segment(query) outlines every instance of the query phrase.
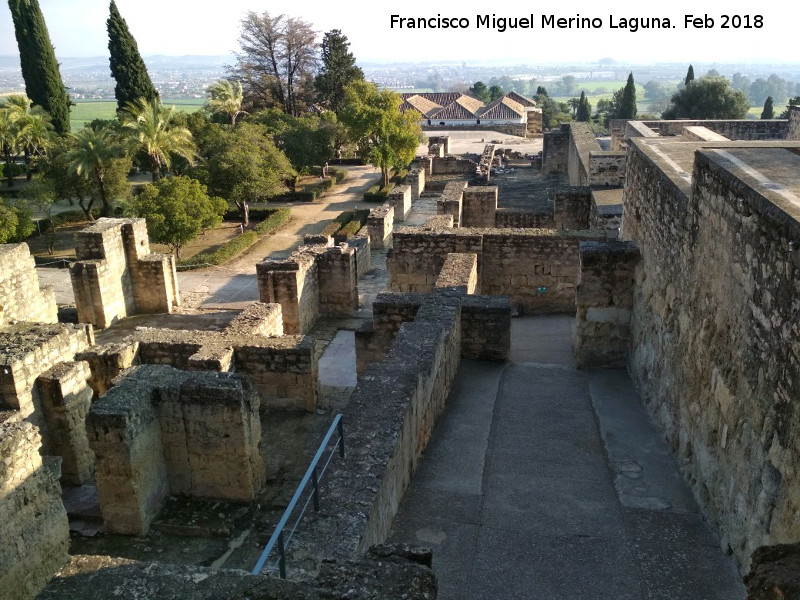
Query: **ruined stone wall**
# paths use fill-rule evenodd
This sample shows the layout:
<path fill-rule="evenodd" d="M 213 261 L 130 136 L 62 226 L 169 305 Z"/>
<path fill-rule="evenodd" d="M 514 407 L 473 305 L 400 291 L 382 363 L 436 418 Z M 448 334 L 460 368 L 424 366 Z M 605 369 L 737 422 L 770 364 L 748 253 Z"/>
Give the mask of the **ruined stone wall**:
<path fill-rule="evenodd" d="M 554 223 L 554 229 L 565 230 L 579 230 L 588 228 L 591 200 L 591 190 L 587 187 L 572 187 L 568 188 L 560 188 L 555 192 L 553 217 Z"/>
<path fill-rule="evenodd" d="M 591 207 L 588 228 L 597 230 L 616 229 L 620 229 L 623 213 L 623 189 L 617 188 L 612 189 L 593 189 L 591 196 Z"/>
<path fill-rule="evenodd" d="M 346 242 L 325 251 L 317 259 L 319 283 L 319 306 L 320 314 L 330 316 L 349 316 L 358 309 L 358 298 L 356 252 L 354 248 L 349 247 Z"/>
<path fill-rule="evenodd" d="M 409 171 L 405 178 L 403 183 L 410 186 L 411 190 L 411 200 L 418 200 L 425 188 L 426 176 L 424 167 L 415 167 Z"/>
<path fill-rule="evenodd" d="M 703 511 L 720 529 L 723 547 L 730 549 L 744 566 L 756 546 L 799 541 L 800 480 L 796 477 L 799 460 L 796 441 L 800 435 L 800 378 L 796 367 L 800 358 L 797 324 L 800 258 L 796 240 L 800 240 L 797 205 L 731 164 L 715 150 L 701 150 L 696 154 L 691 189 L 667 177 L 643 148 L 634 147 L 629 156 L 623 236 L 636 241 L 643 257 L 637 270 L 632 319 L 633 348 L 629 369 L 645 403 L 669 443 Z M 783 149 L 735 150 L 737 159 L 762 165 L 774 163 L 797 173 L 800 158 Z"/>
<path fill-rule="evenodd" d="M 348 245 L 355 250 L 356 272 L 356 279 L 359 280 L 371 269 L 371 246 L 368 228 L 364 225 L 355 236 L 350 237 L 347 241 Z"/>
<path fill-rule="evenodd" d="M 433 431 L 435 423 L 445 406 L 460 359 L 460 299 L 458 294 L 440 290 L 420 307 L 414 322 L 403 324 L 384 361 L 369 367 L 359 382 L 343 415 L 348 451 L 348 459 L 331 463 L 331 472 L 322 483 L 321 497 L 325 499 L 321 513 L 299 535 L 299 544 L 305 556 L 346 556 L 365 551 L 370 546 L 385 541 L 400 502 Z"/>
<path fill-rule="evenodd" d="M 555 224 L 553 214 L 549 212 L 545 213 L 519 212 L 509 209 L 501 209 L 496 210 L 494 228 L 543 228 L 550 229 L 555 228 Z"/>
<path fill-rule="evenodd" d="M 633 301 L 634 271 L 639 259 L 639 252 L 633 242 L 585 242 L 580 244 L 580 273 L 576 289 L 576 324 L 573 346 L 578 367 L 606 367 L 621 368 L 626 366 L 630 341 L 630 320 Z"/>
<path fill-rule="evenodd" d="M 263 482 L 264 473 L 260 450 L 260 420 L 258 414 L 259 401 L 245 378 L 239 375 L 212 373 L 189 373 L 162 366 L 145 365 L 135 368 L 103 397 L 92 405 L 87 422 L 88 435 L 97 459 L 97 484 L 105 530 L 115 533 L 144 535 L 168 494 L 174 493 L 233 500 L 250 501 Z"/>
<path fill-rule="evenodd" d="M 580 236 L 563 235 L 551 230 L 524 230 L 517 232 L 505 232 L 501 230 L 490 230 L 484 234 L 480 268 L 480 288 L 482 293 L 488 295 L 508 295 L 513 304 L 521 305 L 527 314 L 570 312 L 575 309 L 575 290 L 579 269 L 579 248 Z"/>
<path fill-rule="evenodd" d="M 371 247 L 377 249 L 390 248 L 392 241 L 391 237 L 394 221 L 394 207 L 388 203 L 381 206 L 371 209 L 368 216 L 366 224 L 369 234 Z"/>
<path fill-rule="evenodd" d="M 491 295 L 508 295 L 513 303 L 521 305 L 527 313 L 569 312 L 574 310 L 574 287 L 577 280 L 579 265 L 579 241 L 606 238 L 598 232 L 563 232 L 535 229 L 517 230 L 480 229 L 430 230 L 399 228 L 394 233 L 395 248 L 387 260 L 389 276 L 389 291 L 430 293 L 449 253 L 474 253 L 478 255 L 479 286 L 482 294 Z"/>
<path fill-rule="evenodd" d="M 699 126 L 685 126 L 682 131 L 681 138 L 687 141 L 712 141 L 716 142 L 721 141 L 731 141 L 725 137 L 705 127 Z"/>
<path fill-rule="evenodd" d="M 611 119 L 609 122 L 609 131 L 611 138 L 610 151 L 614 152 L 621 151 L 625 151 L 628 147 L 624 144 L 627 119 Z"/>
<path fill-rule="evenodd" d="M 138 342 L 132 341 L 93 346 L 88 350 L 77 353 L 74 359 L 87 362 L 90 366 L 90 376 L 87 382 L 92 389 L 94 398 L 99 398 L 110 388 L 114 379 L 124 370 L 139 363 Z"/>
<path fill-rule="evenodd" d="M 446 135 L 441 135 L 439 136 L 428 136 L 428 142 L 429 146 L 433 144 L 439 144 L 443 149 L 445 154 L 450 154 L 450 136 Z"/>
<path fill-rule="evenodd" d="M 57 308 L 53 289 L 46 287 L 40 287 L 34 260 L 26 243 L 19 244 L 0 244 L 0 326 L 17 321 L 52 323 L 57 322 Z"/>
<path fill-rule="evenodd" d="M 94 473 L 94 456 L 89 446 L 85 424 L 86 419 L 93 397 L 93 391 L 87 382 L 90 377 L 90 368 L 87 362 L 74 362 L 70 361 L 58 364 L 38 377 L 35 392 L 39 396 L 47 427 L 48 453 L 62 458 L 62 483 L 74 485 L 81 485 L 90 481 Z"/>
<path fill-rule="evenodd" d="M 479 186 L 475 187 L 468 187 L 463 189 L 462 203 L 462 211 L 460 225 L 463 227 L 480 227 L 491 228 L 496 227 L 496 217 L 498 198 L 498 190 L 497 186 Z"/>
<path fill-rule="evenodd" d="M 789 109 L 789 116 L 787 130 L 787 140 L 791 140 L 795 141 L 800 140 L 800 107 L 796 106 L 791 106 Z"/>
<path fill-rule="evenodd" d="M 474 294 L 478 293 L 477 255 L 473 253 L 452 253 L 447 256 L 439 275 L 434 285 L 434 288 L 446 288 L 466 294 Z"/>
<path fill-rule="evenodd" d="M 68 519 L 62 502 L 58 474 L 43 464 L 40 454 L 41 439 L 36 428 L 29 423 L 19 421 L 13 412 L 0 413 L 0 516 L 0 593 L 5 599 L 35 598 L 56 571 L 67 561 L 70 542 Z"/>
<path fill-rule="evenodd" d="M 567 160 L 567 170 L 570 186 L 586 186 L 591 184 L 590 171 L 590 153 L 602 151 L 588 123 L 578 122 L 569 124 L 569 144 Z"/>
<path fill-rule="evenodd" d="M 552 173 L 566 173 L 568 168 L 570 145 L 570 131 L 569 124 L 563 124 L 558 130 L 552 131 L 544 134 L 543 145 L 542 170 L 542 176 L 546 177 Z"/>
<path fill-rule="evenodd" d="M 404 222 L 411 209 L 412 203 L 412 194 L 410 185 L 397 185 L 392 191 L 389 196 L 388 202 L 394 209 L 394 220 L 400 222 Z"/>
<path fill-rule="evenodd" d="M 755 119 L 753 120 L 673 120 L 643 121 L 644 124 L 652 129 L 657 129 L 661 136 L 681 136 L 685 126 L 702 126 L 731 140 L 751 141 L 758 140 L 777 140 L 786 139 L 788 131 L 788 121 L 783 119 L 765 120 Z"/>
<path fill-rule="evenodd" d="M 451 181 L 446 184 L 441 197 L 437 202 L 437 215 L 451 215 L 453 218 L 453 227 L 461 227 L 463 200 L 463 195 L 468 183 L 461 181 Z"/>
<path fill-rule="evenodd" d="M 509 360 L 511 343 L 511 312 L 509 298 L 502 296 L 469 295 L 464 298 L 461 307 L 461 357 L 468 359 L 498 361 L 502 362 Z"/>
<path fill-rule="evenodd" d="M 79 322 L 89 323 L 99 328 L 105 328 L 122 318 L 138 313 L 169 312 L 180 303 L 173 255 L 150 255 L 145 219 L 115 219 L 101 218 L 94 225 L 76 233 L 76 253 L 78 260 L 69 267 L 78 315 Z"/>
<path fill-rule="evenodd" d="M 44 418 L 37 398 L 35 403 L 33 390 L 36 379 L 55 365 L 65 360 L 72 360 L 77 353 L 86 349 L 94 342 L 91 326 L 83 325 L 19 323 L 0 327 L 0 408 L 18 410 L 22 419 L 31 419 L 34 424 L 44 427 Z"/>
<path fill-rule="evenodd" d="M 380 292 L 373 303 L 373 319 L 371 323 L 363 326 L 355 332 L 355 337 L 357 372 L 359 379 L 369 365 L 383 360 L 399 330 L 403 323 L 413 321 L 425 297 L 421 294 L 404 294 Z"/>
<path fill-rule="evenodd" d="M 276 303 L 282 306 L 283 328 L 286 333 L 303 333 L 309 331 L 318 317 L 320 312 L 319 297 L 319 277 L 315 253 L 307 247 L 302 247 L 288 258 L 281 260 L 265 260 L 256 265 L 258 287 L 260 300 L 265 303 Z"/>
<path fill-rule="evenodd" d="M 472 160 L 461 158 L 454 156 L 447 156 L 442 158 L 434 157 L 432 163 L 432 175 L 455 174 L 460 174 L 473 175 L 478 167 L 478 163 Z"/>
<path fill-rule="evenodd" d="M 625 169 L 627 153 L 622 151 L 613 152 L 609 151 L 590 151 L 589 156 L 588 179 L 588 185 L 593 186 L 599 186 L 620 187 L 624 186 Z"/>

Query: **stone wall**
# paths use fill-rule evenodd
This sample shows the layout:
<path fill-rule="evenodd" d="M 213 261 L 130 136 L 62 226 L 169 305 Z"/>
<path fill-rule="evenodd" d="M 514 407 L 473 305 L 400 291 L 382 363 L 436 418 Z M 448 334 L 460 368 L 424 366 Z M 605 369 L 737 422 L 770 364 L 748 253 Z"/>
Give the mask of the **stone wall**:
<path fill-rule="evenodd" d="M 800 141 L 800 106 L 791 106 L 789 109 L 789 115 L 787 133 L 787 140 Z"/>
<path fill-rule="evenodd" d="M 406 176 L 403 183 L 410 186 L 411 190 L 411 200 L 418 200 L 425 188 L 426 175 L 424 167 L 419 167 L 419 166 L 410 170 Z"/>
<path fill-rule="evenodd" d="M 592 189 L 590 211 L 588 228 L 596 230 L 617 230 L 620 228 L 623 214 L 623 189 L 619 188 L 612 189 Z"/>
<path fill-rule="evenodd" d="M 357 234 L 347 239 L 347 244 L 355 250 L 356 272 L 356 280 L 360 280 L 371 267 L 371 245 L 367 226 L 365 226 L 359 230 Z"/>
<path fill-rule="evenodd" d="M 588 185 L 595 186 L 622 187 L 624 183 L 626 160 L 627 153 L 620 151 L 616 152 L 606 151 L 589 151 Z"/>
<path fill-rule="evenodd" d="M 469 295 L 464 298 L 461 307 L 461 358 L 504 362 L 509 360 L 511 344 L 511 311 L 509 298 L 504 296 Z"/>
<path fill-rule="evenodd" d="M 371 246 L 376 249 L 391 248 L 391 234 L 394 222 L 394 214 L 395 210 L 393 206 L 387 203 L 381 206 L 371 209 L 368 216 L 366 224 L 369 234 Z"/>
<path fill-rule="evenodd" d="M 546 177 L 552 173 L 566 173 L 568 169 L 568 165 L 570 148 L 570 129 L 569 124 L 562 124 L 558 130 L 552 131 L 544 134 L 543 145 L 542 168 L 542 176 Z"/>
<path fill-rule="evenodd" d="M 423 123 L 422 127 L 423 131 L 445 131 L 455 129 L 461 131 L 485 131 L 488 133 L 494 132 L 521 137 L 526 137 L 527 133 L 527 123 L 511 123 L 501 124 L 497 123 L 479 124 L 472 122 L 466 122 L 449 125 L 437 125 L 435 122 L 430 125 Z M 536 118 L 534 115 L 534 128 Z M 537 137 L 535 135 L 527 137 Z"/>
<path fill-rule="evenodd" d="M 591 202 L 591 189 L 587 187 L 570 187 L 557 189 L 554 196 L 554 210 L 553 215 L 554 229 L 563 230 L 579 230 L 588 228 Z"/>
<path fill-rule="evenodd" d="M 355 331 L 357 374 L 359 379 L 369 365 L 383 360 L 400 328 L 404 323 L 413 321 L 425 297 L 421 294 L 399 294 L 382 292 L 378 294 L 373 303 L 373 318 L 372 322 Z"/>
<path fill-rule="evenodd" d="M 54 292 L 51 288 L 40 288 L 34 260 L 26 243 L 18 244 L 0 244 L 0 326 L 17 321 L 52 323 L 57 322 L 57 309 Z"/>
<path fill-rule="evenodd" d="M 164 366 L 137 366 L 91 407 L 87 424 L 89 439 L 97 458 L 97 485 L 105 528 L 108 532 L 139 535 L 146 533 L 167 495 L 174 493 L 239 501 L 251 501 L 265 480 L 260 448 L 259 400 L 246 379 L 239 375 L 214 373 L 188 373 Z"/>
<path fill-rule="evenodd" d="M 451 181 L 446 184 L 443 192 L 441 198 L 437 200 L 437 215 L 451 215 L 453 218 L 453 227 L 461 227 L 463 199 L 463 195 L 468 183 L 461 181 Z"/>
<path fill-rule="evenodd" d="M 505 209 L 499 208 L 495 214 L 495 228 L 503 229 L 514 228 L 526 228 L 551 229 L 555 228 L 553 213 L 549 212 L 543 213 L 520 212 L 510 209 Z"/>
<path fill-rule="evenodd" d="M 574 290 L 579 268 L 579 243 L 586 240 L 605 239 L 605 235 L 595 232 L 556 231 L 552 230 L 444 229 L 427 231 L 402 227 L 395 230 L 393 253 L 386 258 L 389 275 L 389 291 L 430 293 L 449 253 L 474 253 L 478 255 L 479 286 L 482 294 L 510 296 L 512 304 L 520 305 L 528 313 L 570 312 L 575 309 Z"/>
<path fill-rule="evenodd" d="M 630 341 L 630 320 L 633 301 L 634 272 L 640 253 L 633 242 L 583 242 L 580 246 L 580 273 L 576 290 L 576 325 L 573 344 L 578 368 L 607 367 L 620 368 L 626 366 Z"/>
<path fill-rule="evenodd" d="M 394 187 L 389 196 L 388 202 L 394 209 L 394 221 L 404 222 L 411 209 L 412 203 L 411 185 L 399 185 Z"/>
<path fill-rule="evenodd" d="M 445 154 L 450 154 L 450 136 L 446 135 L 441 135 L 437 136 L 428 136 L 428 142 L 429 146 L 432 144 L 436 144 L 440 145 L 443 149 Z"/>
<path fill-rule="evenodd" d="M 434 288 L 446 288 L 466 294 L 478 294 L 477 255 L 473 253 L 452 253 L 447 256 L 439 275 L 434 285 Z"/>
<path fill-rule="evenodd" d="M 34 400 L 33 387 L 38 377 L 60 362 L 73 359 L 77 353 L 86 349 L 95 341 L 91 326 L 83 325 L 18 323 L 0 327 L 0 409 L 18 410 L 22 419 L 30 419 L 35 425 L 44 426 L 44 419 L 41 409 Z"/>
<path fill-rule="evenodd" d="M 658 157 L 634 142 L 629 158 L 622 234 L 638 244 L 642 257 L 636 276 L 632 321 L 633 347 L 629 368 L 644 401 L 670 445 L 705 514 L 719 527 L 723 545 L 745 566 L 753 550 L 759 546 L 800 540 L 800 481 L 796 476 L 800 463 L 796 442 L 800 433 L 800 378 L 796 367 L 800 358 L 797 330 L 800 209 L 779 188 L 769 187 L 716 149 L 696 152 L 691 187 L 668 176 Z M 739 162 L 755 167 L 755 175 L 800 172 L 800 157 L 780 148 L 726 149 Z"/>
<path fill-rule="evenodd" d="M 16 414 L 9 412 L 0 413 L 0 514 L 0 594 L 5 598 L 13 599 L 34 598 L 45 586 L 54 573 L 67 561 L 70 542 L 68 519 L 62 502 L 57 470 L 44 465 L 40 453 L 41 440 L 37 429 L 29 423 L 19 421 Z"/>
<path fill-rule="evenodd" d="M 282 309 L 283 329 L 286 333 L 304 333 L 310 330 L 320 315 L 349 316 L 358 305 L 356 250 L 345 243 L 334 247 L 316 246 L 302 246 L 285 259 L 266 259 L 256 265 L 259 296 L 262 302 L 280 304 Z"/>
<path fill-rule="evenodd" d="M 590 185 L 590 156 L 592 152 L 603 152 L 597 141 L 588 123 L 578 122 L 569 124 L 569 144 L 567 160 L 567 172 L 569 176 L 569 182 L 571 186 L 585 186 Z"/>
<path fill-rule="evenodd" d="M 61 481 L 66 484 L 81 485 L 90 481 L 94 473 L 94 456 L 89 446 L 85 424 L 86 419 L 93 397 L 93 392 L 87 381 L 91 376 L 88 362 L 61 362 L 38 377 L 35 390 L 39 397 L 47 426 L 48 453 L 62 458 Z"/>
<path fill-rule="evenodd" d="M 625 151 L 628 146 L 624 143 L 627 120 L 625 119 L 611 119 L 609 122 L 609 131 L 611 138 L 610 151 Z"/>
<path fill-rule="evenodd" d="M 457 174 L 474 175 L 479 164 L 470 159 L 460 158 L 456 156 L 447 156 L 442 158 L 434 157 L 432 163 L 432 175 Z"/>
<path fill-rule="evenodd" d="M 729 139 L 703 126 L 685 126 L 682 131 L 681 138 L 687 141 L 710 141 L 715 142 L 726 141 L 730 141 Z"/>
<path fill-rule="evenodd" d="M 76 249 L 77 261 L 70 266 L 70 272 L 79 322 L 90 323 L 98 328 L 104 328 L 125 317 L 139 313 L 168 313 L 180 304 L 174 258 L 170 255 L 150 254 L 145 219 L 115 219 L 101 218 L 94 225 L 76 233 Z"/>
<path fill-rule="evenodd" d="M 498 190 L 497 186 L 478 186 L 474 187 L 468 187 L 463 189 L 462 203 L 462 212 L 460 225 L 464 227 L 482 227 L 491 228 L 496 227 L 496 217 L 498 198 Z"/>

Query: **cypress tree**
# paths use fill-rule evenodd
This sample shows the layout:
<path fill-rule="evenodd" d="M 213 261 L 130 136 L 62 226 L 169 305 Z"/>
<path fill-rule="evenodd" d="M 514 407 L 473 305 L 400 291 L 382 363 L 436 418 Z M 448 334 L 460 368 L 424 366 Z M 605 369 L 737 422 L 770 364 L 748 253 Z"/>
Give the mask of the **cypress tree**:
<path fill-rule="evenodd" d="M 687 85 L 695 79 L 694 73 L 693 66 L 690 64 L 687 71 L 684 84 Z"/>
<path fill-rule="evenodd" d="M 71 103 L 59 71 L 59 67 L 38 0 L 8 0 L 15 30 L 15 35 L 20 53 L 21 69 L 26 88 L 26 93 L 33 103 L 40 106 L 50 114 L 52 123 L 57 133 L 66 133 L 70 131 L 69 107 Z"/>
<path fill-rule="evenodd" d="M 125 21 L 121 16 L 114 1 L 110 1 L 110 15 L 107 21 L 107 28 L 109 37 L 110 67 L 112 75 L 116 81 L 115 94 L 118 104 L 118 110 L 122 110 L 128 102 L 133 102 L 143 97 L 149 103 L 158 100 L 159 95 L 150 78 L 143 60 L 139 52 L 137 43 L 131 34 Z"/>
<path fill-rule="evenodd" d="M 584 92 L 582 90 L 577 109 L 576 120 L 580 122 L 589 122 L 591 115 L 591 106 Z"/>
<path fill-rule="evenodd" d="M 335 113 L 339 112 L 344 100 L 344 89 L 352 82 L 356 80 L 363 80 L 363 71 L 357 66 L 355 57 L 349 50 L 350 43 L 345 35 L 339 29 L 334 29 L 325 33 L 320 46 L 322 63 L 320 71 L 315 80 L 315 86 L 320 100 L 328 104 Z"/>
<path fill-rule="evenodd" d="M 765 101 L 763 109 L 760 118 L 763 120 L 770 119 L 774 119 L 774 112 L 773 101 L 772 96 L 768 96 Z"/>
<path fill-rule="evenodd" d="M 636 94 L 636 90 L 632 73 L 630 73 L 623 91 L 619 107 L 617 118 L 624 119 L 635 119 L 637 113 Z"/>

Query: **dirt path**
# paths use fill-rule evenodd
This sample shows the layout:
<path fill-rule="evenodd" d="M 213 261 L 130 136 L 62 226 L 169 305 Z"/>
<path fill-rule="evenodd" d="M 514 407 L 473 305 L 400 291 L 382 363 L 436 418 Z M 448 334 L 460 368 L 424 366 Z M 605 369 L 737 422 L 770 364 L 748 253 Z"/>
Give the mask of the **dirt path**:
<path fill-rule="evenodd" d="M 317 202 L 309 203 L 270 203 L 271 207 L 290 207 L 293 220 L 278 231 L 261 239 L 243 254 L 225 264 L 223 268 L 230 274 L 255 274 L 255 265 L 266 257 L 278 258 L 287 256 L 302 243 L 304 235 L 318 233 L 342 211 L 352 209 L 358 206 L 364 207 L 363 193 L 373 184 L 379 175 L 379 169 L 369 166 L 346 167 L 349 176 L 333 192 L 327 194 Z M 194 272 L 209 272 L 217 269 L 211 267 Z"/>

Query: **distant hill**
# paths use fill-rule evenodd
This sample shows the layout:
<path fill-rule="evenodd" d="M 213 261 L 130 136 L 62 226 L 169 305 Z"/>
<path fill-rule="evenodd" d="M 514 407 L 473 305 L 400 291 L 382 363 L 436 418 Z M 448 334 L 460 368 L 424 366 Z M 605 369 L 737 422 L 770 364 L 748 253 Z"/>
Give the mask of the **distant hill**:
<path fill-rule="evenodd" d="M 149 68 L 160 70 L 179 70 L 184 72 L 193 71 L 221 70 L 226 66 L 234 63 L 236 58 L 232 55 L 224 56 L 211 56 L 195 55 L 177 56 L 154 55 L 143 57 Z M 95 57 L 59 57 L 61 69 L 63 73 L 78 71 L 84 73 L 95 72 L 109 72 L 109 60 L 107 56 L 97 56 Z M 20 71 L 19 56 L 7 56 L 0 56 L 0 71 Z"/>

